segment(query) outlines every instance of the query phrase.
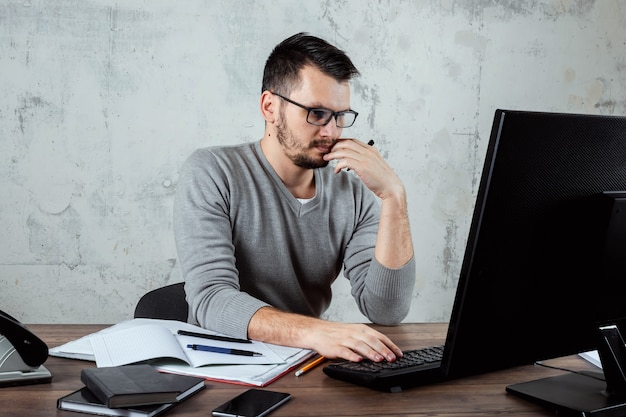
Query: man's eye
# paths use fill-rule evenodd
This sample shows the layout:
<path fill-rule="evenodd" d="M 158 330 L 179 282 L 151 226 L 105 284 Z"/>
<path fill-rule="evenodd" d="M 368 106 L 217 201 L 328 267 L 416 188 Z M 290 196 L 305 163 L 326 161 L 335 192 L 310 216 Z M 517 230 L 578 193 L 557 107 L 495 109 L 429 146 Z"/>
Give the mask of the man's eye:
<path fill-rule="evenodd" d="M 312 109 L 310 112 L 310 117 L 316 121 L 320 121 L 324 120 L 324 121 L 329 117 L 330 111 L 321 109 Z"/>

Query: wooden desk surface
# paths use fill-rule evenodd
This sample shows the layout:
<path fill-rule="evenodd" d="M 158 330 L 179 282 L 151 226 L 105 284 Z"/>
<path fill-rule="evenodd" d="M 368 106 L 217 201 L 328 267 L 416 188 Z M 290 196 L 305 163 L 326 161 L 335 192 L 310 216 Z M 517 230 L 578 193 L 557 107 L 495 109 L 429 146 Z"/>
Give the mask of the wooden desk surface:
<path fill-rule="evenodd" d="M 435 416 L 443 417 L 460 416 L 549 416 L 554 415 L 539 407 L 505 393 L 505 387 L 510 384 L 559 374 L 563 372 L 535 366 L 525 366 L 428 386 L 418 387 L 395 394 L 380 392 L 328 378 L 320 366 L 300 377 L 288 374 L 264 389 L 289 392 L 293 395 L 291 401 L 271 414 L 272 417 L 291 416 Z M 56 410 L 57 399 L 81 387 L 80 372 L 82 368 L 96 366 L 90 362 L 50 357 L 44 365 L 53 375 L 52 383 L 17 387 L 0 388 L 1 416 L 77 416 L 86 414 Z M 212 409 L 249 388 L 243 386 L 207 381 L 207 388 L 198 394 L 186 400 L 166 414 L 173 416 L 198 416 L 209 417 Z M 445 336 L 446 324 L 405 324 L 395 327 L 379 328 L 404 349 L 441 344 Z M 49 347 L 54 347 L 96 331 L 107 326 L 91 325 L 32 325 L 28 328 L 45 341 Z M 591 365 L 576 356 L 546 362 L 576 370 L 593 369 Z"/>

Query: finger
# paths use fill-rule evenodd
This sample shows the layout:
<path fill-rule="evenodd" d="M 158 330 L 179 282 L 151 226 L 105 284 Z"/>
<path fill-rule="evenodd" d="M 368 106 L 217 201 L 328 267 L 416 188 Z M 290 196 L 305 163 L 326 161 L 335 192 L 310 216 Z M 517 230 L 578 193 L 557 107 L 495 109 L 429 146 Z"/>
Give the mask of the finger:
<path fill-rule="evenodd" d="M 353 350 L 348 348 L 343 348 L 338 351 L 336 357 L 344 359 L 353 362 L 361 362 L 363 359 L 365 357 L 357 353 Z"/>
<path fill-rule="evenodd" d="M 336 141 L 331 150 L 331 152 L 344 151 L 349 151 L 357 153 L 361 153 L 365 150 L 366 152 L 368 147 L 369 148 L 368 144 L 357 139 L 347 138 L 343 138 Z M 374 141 L 369 141 L 372 143 Z"/>
<path fill-rule="evenodd" d="M 358 353 L 377 363 L 383 360 L 393 361 L 402 356 L 401 350 L 386 336 L 366 326 L 362 333 L 358 337 L 357 344 L 353 346 L 357 353 Z"/>
<path fill-rule="evenodd" d="M 363 361 L 364 357 L 356 352 L 356 349 L 349 347 L 344 344 L 324 344 L 315 349 L 319 354 L 329 359 L 342 359 L 347 360 L 353 362 L 358 362 Z"/>
<path fill-rule="evenodd" d="M 370 359 L 376 362 L 379 362 L 385 360 L 391 362 L 395 361 L 397 359 L 397 355 L 386 345 L 379 341 L 373 345 L 376 346 L 370 346 L 369 352 L 365 355 Z"/>
<path fill-rule="evenodd" d="M 387 337 L 383 335 L 384 339 L 385 346 L 389 349 L 392 354 L 397 358 L 403 357 L 403 351 L 388 338 Z"/>
<path fill-rule="evenodd" d="M 395 354 L 388 348 L 384 346 L 379 348 L 375 348 L 367 343 L 363 343 L 353 348 L 357 353 L 365 357 L 374 362 L 381 362 L 384 360 L 391 362 L 395 361 L 397 358 Z"/>
<path fill-rule="evenodd" d="M 403 356 L 402 350 L 390 339 L 385 335 L 374 330 L 375 334 L 374 335 L 375 339 L 374 344 L 374 348 L 381 354 L 389 361 L 392 361 L 398 358 Z"/>
<path fill-rule="evenodd" d="M 351 147 L 338 148 L 323 156 L 323 158 L 328 161 L 334 160 L 337 161 L 335 165 L 335 173 L 336 173 L 343 169 L 349 170 L 353 168 L 358 168 L 362 166 L 364 162 L 368 160 L 365 151 Z"/>
<path fill-rule="evenodd" d="M 391 340 L 387 339 L 386 343 L 386 347 L 393 356 L 392 359 L 387 358 L 387 360 L 395 360 L 404 356 L 404 354 L 400 348 L 394 344 Z"/>
<path fill-rule="evenodd" d="M 343 169 L 349 170 L 351 168 L 349 168 L 346 160 L 344 159 L 337 159 L 333 170 L 336 175 L 338 173 Z"/>

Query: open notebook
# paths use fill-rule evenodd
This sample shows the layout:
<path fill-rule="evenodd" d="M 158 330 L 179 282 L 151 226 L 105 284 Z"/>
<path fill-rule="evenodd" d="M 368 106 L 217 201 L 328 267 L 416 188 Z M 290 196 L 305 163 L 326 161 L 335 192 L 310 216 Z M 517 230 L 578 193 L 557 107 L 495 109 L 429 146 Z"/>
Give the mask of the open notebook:
<path fill-rule="evenodd" d="M 311 350 L 274 345 L 253 341 L 245 346 L 246 350 L 262 353 L 257 356 L 243 356 L 192 350 L 187 348 L 187 344 L 208 344 L 225 348 L 242 349 L 241 344 L 202 339 L 177 334 L 179 330 L 200 333 L 214 333 L 196 326 L 178 321 L 139 318 L 125 321 L 49 350 L 51 356 L 94 361 L 100 367 L 147 362 L 160 371 L 202 377 L 207 379 L 258 386 L 265 386 L 294 368 L 315 354 Z"/>

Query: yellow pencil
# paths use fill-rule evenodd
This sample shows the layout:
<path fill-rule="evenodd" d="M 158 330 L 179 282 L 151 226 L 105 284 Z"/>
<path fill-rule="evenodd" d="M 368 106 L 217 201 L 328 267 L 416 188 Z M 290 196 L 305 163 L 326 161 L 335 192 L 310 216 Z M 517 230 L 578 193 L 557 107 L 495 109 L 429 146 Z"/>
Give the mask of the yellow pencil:
<path fill-rule="evenodd" d="M 327 359 L 323 356 L 318 357 L 318 358 L 306 365 L 295 373 L 295 376 L 300 376 L 306 372 L 320 364 L 326 360 Z"/>

